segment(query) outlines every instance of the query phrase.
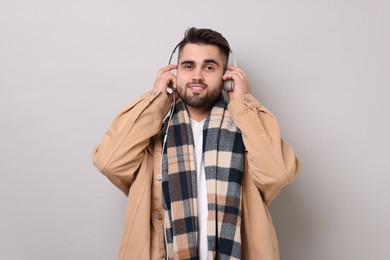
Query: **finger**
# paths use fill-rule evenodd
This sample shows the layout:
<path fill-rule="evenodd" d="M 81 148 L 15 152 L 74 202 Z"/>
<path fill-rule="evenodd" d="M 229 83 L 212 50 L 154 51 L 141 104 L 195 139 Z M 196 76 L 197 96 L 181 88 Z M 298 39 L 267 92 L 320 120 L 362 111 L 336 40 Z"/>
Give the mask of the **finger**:
<path fill-rule="evenodd" d="M 173 87 L 174 88 L 176 88 L 176 76 L 172 73 L 169 71 L 166 72 L 161 75 L 161 76 L 156 79 L 155 83 L 155 87 L 157 87 L 164 91 L 166 90 L 166 89 L 169 85 Z"/>
<path fill-rule="evenodd" d="M 175 83 L 176 81 L 176 75 L 169 71 L 168 71 L 164 73 L 159 77 L 165 81 Z"/>
<path fill-rule="evenodd" d="M 222 79 L 224 80 L 231 79 L 236 80 L 238 79 L 245 80 L 247 79 L 245 74 L 239 71 L 228 71 L 223 75 Z"/>
<path fill-rule="evenodd" d="M 229 66 L 227 67 L 228 71 L 236 72 L 240 74 L 242 74 L 242 75 L 246 80 L 247 78 L 246 73 L 241 69 L 238 67 L 233 66 Z"/>
<path fill-rule="evenodd" d="M 178 65 L 174 64 L 170 64 L 168 65 L 167 65 L 161 68 L 160 69 L 158 72 L 157 77 L 161 77 L 164 73 L 168 72 L 174 69 L 177 69 Z"/>
<path fill-rule="evenodd" d="M 223 80 L 227 80 L 231 79 L 235 81 L 235 86 L 234 91 L 233 91 L 235 96 L 244 93 L 248 93 L 250 92 L 250 88 L 249 83 L 247 77 L 245 73 L 242 69 L 235 67 L 229 67 L 229 69 L 226 73 L 222 78 Z M 231 94 L 233 93 L 228 93 Z"/>

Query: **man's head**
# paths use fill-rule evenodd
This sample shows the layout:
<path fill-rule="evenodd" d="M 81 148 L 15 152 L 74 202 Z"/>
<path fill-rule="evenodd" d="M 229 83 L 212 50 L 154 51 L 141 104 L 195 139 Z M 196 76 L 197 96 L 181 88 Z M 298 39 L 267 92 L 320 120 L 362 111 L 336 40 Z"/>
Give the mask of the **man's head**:
<path fill-rule="evenodd" d="M 222 78 L 227 66 L 230 48 L 225 38 L 219 33 L 209 29 L 201 29 L 191 28 L 186 31 L 184 39 L 179 43 L 179 52 L 178 65 L 176 77 L 177 81 L 177 91 L 181 99 L 185 102 L 190 113 L 194 116 L 207 114 L 221 94 L 223 81 Z"/>
<path fill-rule="evenodd" d="M 187 44 L 191 43 L 201 45 L 213 45 L 218 47 L 223 58 L 226 63 L 224 65 L 225 71 L 227 66 L 231 50 L 228 42 L 222 35 L 222 34 L 213 30 L 204 28 L 199 28 L 191 27 L 185 32 L 184 37 L 178 45 L 179 59 L 183 49 Z"/>

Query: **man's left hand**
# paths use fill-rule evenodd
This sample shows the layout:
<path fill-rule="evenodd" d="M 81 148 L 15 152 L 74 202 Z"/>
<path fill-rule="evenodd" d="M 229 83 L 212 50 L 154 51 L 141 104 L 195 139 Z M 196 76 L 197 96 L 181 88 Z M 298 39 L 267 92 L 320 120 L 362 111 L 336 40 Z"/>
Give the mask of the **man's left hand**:
<path fill-rule="evenodd" d="M 227 71 L 223 76 L 222 78 L 223 80 L 227 80 L 232 79 L 234 82 L 234 90 L 232 91 L 228 91 L 227 93 L 230 99 L 231 100 L 244 94 L 246 94 L 250 93 L 250 88 L 247 76 L 243 70 L 237 67 L 232 66 L 228 66 Z"/>

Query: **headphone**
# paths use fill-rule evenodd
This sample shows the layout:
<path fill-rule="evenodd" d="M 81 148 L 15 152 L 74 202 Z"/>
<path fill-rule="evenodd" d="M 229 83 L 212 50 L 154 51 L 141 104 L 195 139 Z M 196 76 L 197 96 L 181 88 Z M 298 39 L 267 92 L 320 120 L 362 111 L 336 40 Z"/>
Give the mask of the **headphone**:
<path fill-rule="evenodd" d="M 234 89 L 234 80 L 230 79 L 226 80 L 224 80 L 223 85 L 223 89 L 226 91 L 233 91 Z M 170 65 L 174 54 L 179 46 L 180 46 L 181 42 L 174 47 L 174 48 L 169 57 L 168 61 L 168 65 Z M 230 50 L 230 54 L 233 60 L 234 67 L 237 67 L 237 63 L 235 57 L 233 53 L 234 52 Z M 170 94 L 174 93 L 173 92 L 173 87 L 169 85 L 167 89 L 167 92 Z M 225 73 L 227 72 L 226 70 Z"/>

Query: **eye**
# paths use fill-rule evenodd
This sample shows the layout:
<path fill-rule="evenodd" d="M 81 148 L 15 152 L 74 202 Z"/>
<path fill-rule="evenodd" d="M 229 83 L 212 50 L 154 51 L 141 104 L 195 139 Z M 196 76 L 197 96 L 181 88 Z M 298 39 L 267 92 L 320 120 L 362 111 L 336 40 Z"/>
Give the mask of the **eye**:
<path fill-rule="evenodd" d="M 205 68 L 206 71 L 214 71 L 215 70 L 214 66 L 210 65 L 206 65 Z"/>
<path fill-rule="evenodd" d="M 189 64 L 185 64 L 181 67 L 186 70 L 191 70 L 193 67 L 193 65 Z"/>

